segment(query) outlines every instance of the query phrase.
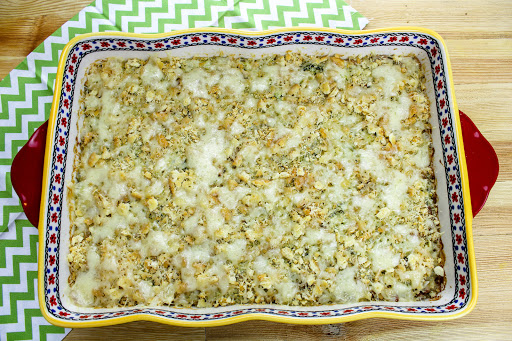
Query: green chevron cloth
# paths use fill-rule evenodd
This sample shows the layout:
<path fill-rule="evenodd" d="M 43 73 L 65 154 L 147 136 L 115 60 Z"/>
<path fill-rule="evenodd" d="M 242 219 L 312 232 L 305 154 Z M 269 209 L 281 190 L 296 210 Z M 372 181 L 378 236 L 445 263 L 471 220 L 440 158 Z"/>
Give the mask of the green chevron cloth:
<path fill-rule="evenodd" d="M 19 200 L 11 185 L 10 170 L 13 158 L 29 137 L 49 116 L 59 55 L 65 44 L 75 36 L 83 33 L 107 31 L 120 31 L 140 33 L 156 33 L 195 27 L 222 27 L 239 29 L 260 30 L 280 27 L 303 26 L 317 26 L 358 30 L 363 28 L 369 21 L 342 0 L 126 0 L 97 0 L 81 11 L 49 37 L 40 45 L 0 83 L 0 208 L 3 214 L 0 230 L 0 340 L 61 340 L 70 330 L 51 325 L 44 320 L 39 309 L 37 294 L 37 254 L 38 236 L 37 229 L 30 224 L 23 213 Z"/>

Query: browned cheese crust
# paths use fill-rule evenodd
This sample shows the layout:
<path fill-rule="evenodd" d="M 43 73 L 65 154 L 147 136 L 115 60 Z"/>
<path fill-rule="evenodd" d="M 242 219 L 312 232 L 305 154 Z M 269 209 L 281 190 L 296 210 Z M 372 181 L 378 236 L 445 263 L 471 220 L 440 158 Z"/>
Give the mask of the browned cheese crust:
<path fill-rule="evenodd" d="M 435 298 L 442 289 L 444 263 L 436 201 L 429 103 L 426 93 L 424 72 L 416 57 L 371 55 L 365 57 L 317 56 L 290 53 L 259 58 L 217 57 L 128 59 L 111 58 L 95 62 L 87 69 L 81 102 L 79 134 L 72 181 L 69 185 L 69 205 L 71 226 L 69 294 L 76 304 L 90 307 L 147 306 L 214 307 L 234 304 L 271 303 L 296 306 L 305 306 L 366 301 L 414 301 Z"/>

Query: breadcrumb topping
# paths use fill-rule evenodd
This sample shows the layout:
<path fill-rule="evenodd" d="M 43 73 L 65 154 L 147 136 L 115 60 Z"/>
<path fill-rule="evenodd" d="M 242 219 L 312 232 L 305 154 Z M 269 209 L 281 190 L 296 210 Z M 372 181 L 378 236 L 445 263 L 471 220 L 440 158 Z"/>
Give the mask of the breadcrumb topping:
<path fill-rule="evenodd" d="M 433 152 L 424 74 L 416 57 L 372 55 L 345 59 L 341 56 L 310 56 L 291 52 L 259 58 L 216 57 L 127 59 L 110 58 L 93 63 L 86 72 L 79 117 L 83 117 L 77 143 L 72 182 L 68 186 L 71 229 L 70 252 L 68 256 L 70 295 L 77 305 L 94 307 L 145 306 L 215 307 L 234 304 L 269 303 L 306 306 L 365 301 L 412 301 L 435 298 L 442 289 L 444 257 L 442 252 L 432 161 Z"/>

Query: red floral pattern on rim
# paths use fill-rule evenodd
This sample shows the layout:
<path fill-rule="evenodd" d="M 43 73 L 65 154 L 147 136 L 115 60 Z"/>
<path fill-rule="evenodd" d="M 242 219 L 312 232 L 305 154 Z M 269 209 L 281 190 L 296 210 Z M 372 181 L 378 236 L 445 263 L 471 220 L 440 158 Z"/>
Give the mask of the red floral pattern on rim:
<path fill-rule="evenodd" d="M 118 37 L 87 40 L 77 43 L 67 56 L 66 77 L 62 92 L 58 115 L 61 124 L 56 127 L 54 148 L 53 153 L 52 173 L 49 193 L 46 235 L 44 287 L 47 293 L 45 297 L 48 311 L 56 317 L 76 320 L 105 319 L 139 313 L 151 314 L 179 320 L 197 320 L 220 319 L 241 314 L 258 312 L 264 314 L 310 318 L 341 316 L 371 311 L 389 311 L 412 314 L 443 313 L 447 310 L 453 311 L 462 309 L 471 295 L 469 276 L 467 265 L 467 244 L 464 227 L 464 215 L 460 185 L 460 176 L 452 126 L 453 120 L 448 98 L 443 60 L 440 56 L 442 49 L 435 40 L 425 35 L 409 33 L 375 34 L 352 36 L 318 32 L 299 32 L 291 34 L 274 34 L 253 38 L 237 35 L 213 33 L 182 35 L 167 39 L 143 40 Z M 189 44 L 209 44 L 242 46 L 248 48 L 258 48 L 262 46 L 277 46 L 283 44 L 305 43 L 312 44 L 335 44 L 350 47 L 361 47 L 369 44 L 378 45 L 404 45 L 416 47 L 426 51 L 430 58 L 439 112 L 439 118 L 443 131 L 443 143 L 445 162 L 449 167 L 446 174 L 450 186 L 448 192 L 451 206 L 453 243 L 457 245 L 456 262 L 456 295 L 448 305 L 425 308 L 421 307 L 383 306 L 374 305 L 358 306 L 350 309 L 315 312 L 253 308 L 210 314 L 186 314 L 171 310 L 137 309 L 120 312 L 116 311 L 93 315 L 74 312 L 67 310 L 60 301 L 58 281 L 58 267 L 52 267 L 57 263 L 60 240 L 60 213 L 63 186 L 62 181 L 67 155 L 65 151 L 67 146 L 74 82 L 81 60 L 85 54 L 97 51 L 120 48 L 135 50 L 146 50 L 185 47 Z"/>

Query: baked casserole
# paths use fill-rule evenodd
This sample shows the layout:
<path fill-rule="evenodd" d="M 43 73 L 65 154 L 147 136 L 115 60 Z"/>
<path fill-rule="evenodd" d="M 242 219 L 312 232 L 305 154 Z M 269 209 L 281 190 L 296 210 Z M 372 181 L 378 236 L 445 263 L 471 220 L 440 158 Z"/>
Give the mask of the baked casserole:
<path fill-rule="evenodd" d="M 273 304 L 303 306 L 350 303 L 362 301 L 413 301 L 437 298 L 444 285 L 444 262 L 436 198 L 429 102 L 426 92 L 424 71 L 415 55 L 373 55 L 345 58 L 339 55 L 308 55 L 290 52 L 256 58 L 225 56 L 182 58 L 107 58 L 94 62 L 86 69 L 72 179 L 68 189 L 70 224 L 69 281 L 71 299 L 79 306 L 101 308 L 131 306 L 215 307 L 237 304 Z"/>

